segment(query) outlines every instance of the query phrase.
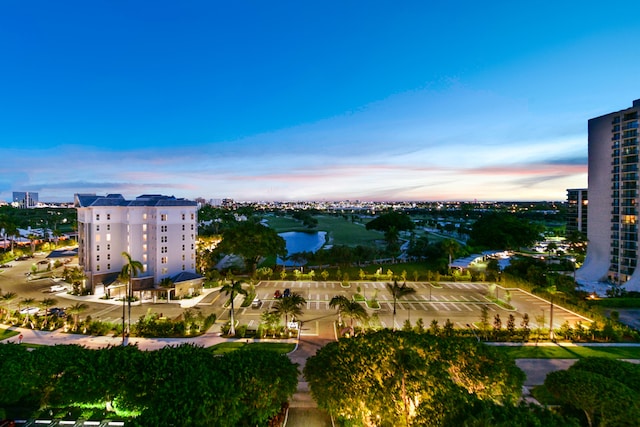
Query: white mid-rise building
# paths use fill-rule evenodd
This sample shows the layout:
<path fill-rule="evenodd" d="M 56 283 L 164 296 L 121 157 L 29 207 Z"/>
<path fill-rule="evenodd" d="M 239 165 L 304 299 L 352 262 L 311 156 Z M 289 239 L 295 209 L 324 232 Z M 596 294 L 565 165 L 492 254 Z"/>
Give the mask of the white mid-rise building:
<path fill-rule="evenodd" d="M 126 262 L 123 252 L 129 253 L 132 259 L 141 263 L 144 270 L 133 279 L 133 292 L 142 299 L 168 292 L 168 297 L 178 297 L 199 292 L 202 286 L 202 277 L 196 273 L 197 202 L 160 195 L 142 195 L 133 200 L 125 200 L 121 194 L 110 194 L 106 196 L 98 196 L 91 194 L 76 194 L 75 199 L 78 215 L 79 264 L 87 277 L 86 289 L 91 293 L 120 293 L 124 291 L 117 286 L 110 286 L 118 276 Z M 170 279 L 174 284 L 168 288 L 159 286 L 163 279 Z"/>
<path fill-rule="evenodd" d="M 606 281 L 623 285 L 629 290 L 640 290 L 640 272 L 637 267 L 639 254 L 638 247 L 639 191 L 640 187 L 639 168 L 640 163 L 639 136 L 640 100 L 635 100 L 630 108 L 588 120 L 588 225 L 587 229 L 588 247 L 584 265 L 577 271 L 577 279 L 582 282 Z"/>

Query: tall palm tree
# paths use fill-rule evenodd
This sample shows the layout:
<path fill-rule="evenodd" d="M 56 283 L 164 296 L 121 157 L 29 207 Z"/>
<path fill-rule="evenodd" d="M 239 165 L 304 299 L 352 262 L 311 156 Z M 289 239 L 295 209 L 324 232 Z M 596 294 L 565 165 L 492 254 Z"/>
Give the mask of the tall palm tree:
<path fill-rule="evenodd" d="M 441 242 L 441 247 L 448 255 L 448 268 L 450 271 L 453 256 L 458 249 L 459 249 L 459 245 L 458 242 L 453 239 L 446 239 Z"/>
<path fill-rule="evenodd" d="M 29 307 L 34 304 L 35 300 L 34 298 L 22 298 L 18 305 L 18 307 L 19 311 L 22 307 Z M 29 322 L 30 318 L 30 315 L 28 311 L 27 311 L 25 320 L 25 324 Z"/>
<path fill-rule="evenodd" d="M 284 297 L 279 300 L 274 304 L 273 313 L 275 313 L 281 317 L 284 316 L 285 318 L 285 329 L 288 329 L 288 320 L 290 315 L 298 317 L 302 316 L 303 312 L 301 307 L 306 304 L 306 299 L 297 293 L 291 293 L 289 297 Z"/>
<path fill-rule="evenodd" d="M 247 295 L 247 291 L 242 288 L 243 281 L 239 280 L 235 281 L 231 280 L 229 283 L 225 283 L 220 289 L 220 292 L 224 292 L 229 297 L 230 305 L 230 326 L 229 333 L 231 336 L 235 336 L 235 329 L 234 306 L 234 299 L 238 294 Z"/>
<path fill-rule="evenodd" d="M 86 304 L 82 303 L 76 303 L 68 308 L 67 311 L 71 316 L 72 314 L 73 322 L 74 322 L 73 327 L 74 331 L 77 327 L 78 322 L 79 324 L 79 315 L 90 307 Z"/>
<path fill-rule="evenodd" d="M 43 327 L 47 324 L 49 312 L 49 308 L 57 304 L 57 300 L 53 298 L 46 298 L 41 301 L 39 305 L 43 308 L 45 309 L 45 319 L 43 323 Z"/>
<path fill-rule="evenodd" d="M 344 309 L 348 304 L 352 300 L 343 295 L 336 295 L 330 300 L 329 305 L 330 308 L 337 308 L 338 312 L 338 324 L 341 325 L 342 323 L 342 313 Z"/>
<path fill-rule="evenodd" d="M 130 331 L 131 323 L 131 301 L 133 297 L 132 282 L 134 277 L 139 273 L 143 271 L 143 264 L 139 261 L 133 260 L 130 254 L 125 251 L 122 254 L 126 261 L 121 270 L 120 277 L 127 279 L 128 283 L 127 302 L 128 300 L 128 326 L 127 331 Z M 125 334 L 124 329 L 124 315 L 123 318 L 123 345 L 124 343 L 124 338 Z"/>
<path fill-rule="evenodd" d="M 393 301 L 393 330 L 396 331 L 396 324 L 395 320 L 396 316 L 396 310 L 397 300 L 407 295 L 412 294 L 416 292 L 416 290 L 407 286 L 406 283 L 399 285 L 397 279 L 392 283 L 387 283 L 387 288 L 391 294 Z"/>
<path fill-rule="evenodd" d="M 0 297 L 0 306 L 5 307 L 4 309 L 6 313 L 6 317 L 9 317 L 10 310 L 9 307 L 10 302 L 14 300 L 17 296 L 17 294 L 13 292 L 10 292 L 6 293 L 2 293 Z"/>

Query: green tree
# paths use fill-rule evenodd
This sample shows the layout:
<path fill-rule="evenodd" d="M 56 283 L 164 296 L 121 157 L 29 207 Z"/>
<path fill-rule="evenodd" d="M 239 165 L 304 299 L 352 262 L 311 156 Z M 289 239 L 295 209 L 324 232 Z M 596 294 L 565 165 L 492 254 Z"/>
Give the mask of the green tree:
<path fill-rule="evenodd" d="M 279 316 L 285 318 L 285 329 L 286 327 L 288 330 L 289 316 L 301 317 L 303 313 L 302 306 L 306 304 L 306 299 L 297 293 L 291 293 L 289 297 L 284 297 L 280 299 L 274 304 L 273 311 L 275 313 Z"/>
<path fill-rule="evenodd" d="M 448 256 L 448 271 L 450 271 L 451 267 L 452 260 L 454 255 L 459 249 L 460 246 L 457 241 L 456 241 L 452 239 L 446 239 L 441 242 L 441 247 L 445 252 Z"/>
<path fill-rule="evenodd" d="M 74 304 L 67 308 L 67 313 L 72 316 L 73 322 L 73 330 L 76 330 L 79 322 L 79 317 L 82 312 L 86 311 L 89 307 L 87 304 L 78 302 Z"/>
<path fill-rule="evenodd" d="M 513 214 L 509 213 L 494 212 L 486 214 L 477 220 L 473 225 L 470 234 L 471 241 L 470 244 L 493 249 L 518 249 L 532 244 L 538 240 L 542 231 L 542 226 L 530 222 L 519 218 Z"/>
<path fill-rule="evenodd" d="M 332 308 L 338 308 L 339 324 L 342 324 L 342 316 L 350 318 L 350 327 L 353 332 L 353 323 L 355 319 L 362 321 L 365 321 L 368 317 L 367 311 L 361 304 L 356 301 L 349 299 L 342 295 L 332 297 L 328 305 Z"/>
<path fill-rule="evenodd" d="M 391 295 L 393 300 L 393 330 L 396 331 L 396 324 L 395 320 L 396 316 L 396 307 L 398 299 L 411 294 L 415 294 L 416 290 L 407 286 L 406 283 L 399 285 L 397 279 L 392 283 L 387 283 L 387 288 Z"/>
<path fill-rule="evenodd" d="M 43 323 L 43 327 L 47 324 L 49 316 L 49 308 L 54 306 L 57 304 L 57 300 L 53 298 L 45 298 L 40 302 L 40 306 L 45 309 L 45 319 Z"/>
<path fill-rule="evenodd" d="M 223 284 L 224 285 L 220 288 L 220 292 L 224 292 L 229 297 L 230 311 L 230 324 L 229 335 L 235 336 L 235 329 L 234 306 L 234 301 L 235 297 L 239 294 L 243 295 L 247 295 L 247 291 L 242 288 L 243 280 L 232 281 L 234 280 Z"/>
<path fill-rule="evenodd" d="M 126 280 L 128 284 L 127 298 L 128 306 L 128 317 L 127 332 L 130 332 L 131 328 L 131 304 L 133 297 L 133 278 L 135 277 L 144 270 L 143 264 L 139 261 L 133 260 L 131 255 L 126 251 L 121 253 L 125 259 L 125 263 L 122 268 L 120 273 L 120 277 Z M 124 314 L 123 317 L 123 346 L 125 341 L 124 320 Z"/>
<path fill-rule="evenodd" d="M 631 427 L 637 425 L 637 421 L 640 417 L 640 407 L 638 403 L 638 394 L 623 384 L 619 382 L 600 374 L 579 369 L 569 369 L 565 371 L 556 371 L 548 374 L 545 380 L 545 386 L 554 397 L 564 403 L 583 411 L 589 426 L 603 425 L 627 426 Z"/>
<path fill-rule="evenodd" d="M 285 240 L 274 230 L 259 223 L 251 221 L 242 221 L 233 227 L 223 232 L 222 240 L 216 249 L 217 252 L 228 254 L 234 254 L 242 257 L 246 265 L 250 270 L 252 275 L 255 271 L 261 259 L 267 256 L 278 256 L 284 259 L 287 254 Z"/>

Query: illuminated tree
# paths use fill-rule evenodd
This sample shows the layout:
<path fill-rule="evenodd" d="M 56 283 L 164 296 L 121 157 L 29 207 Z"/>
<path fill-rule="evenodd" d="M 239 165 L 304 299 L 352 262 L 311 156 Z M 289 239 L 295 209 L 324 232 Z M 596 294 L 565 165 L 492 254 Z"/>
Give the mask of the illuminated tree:
<path fill-rule="evenodd" d="M 239 280 L 223 284 L 219 291 L 225 293 L 225 295 L 229 296 L 230 310 L 230 323 L 229 336 L 235 336 L 235 329 L 234 306 L 234 299 L 238 294 L 247 295 L 247 291 L 242 288 L 243 281 Z"/>
<path fill-rule="evenodd" d="M 397 300 L 407 295 L 414 294 L 416 290 L 407 286 L 405 282 L 400 286 L 396 280 L 392 283 L 387 283 L 387 288 L 391 295 L 393 299 L 393 330 L 396 331 L 396 324 L 395 320 L 396 316 L 396 310 Z"/>

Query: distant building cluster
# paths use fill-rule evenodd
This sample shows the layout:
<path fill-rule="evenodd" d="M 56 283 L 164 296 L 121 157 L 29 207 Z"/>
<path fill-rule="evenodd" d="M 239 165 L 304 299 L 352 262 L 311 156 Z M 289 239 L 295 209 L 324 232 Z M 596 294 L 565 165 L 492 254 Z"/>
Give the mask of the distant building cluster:
<path fill-rule="evenodd" d="M 579 224 L 580 218 L 576 218 L 576 226 L 584 225 L 587 229 L 588 247 L 585 263 L 577 272 L 577 279 L 582 282 L 606 281 L 624 285 L 627 290 L 640 290 L 640 272 L 637 268 L 639 235 L 638 230 L 639 209 L 638 204 L 640 177 L 639 179 L 640 157 L 638 134 L 640 110 L 640 100 L 634 100 L 632 107 L 588 120 L 588 228 L 586 224 L 586 210 L 584 224 Z M 585 190 L 568 190 L 569 203 L 574 202 L 576 216 L 582 216 L 578 206 L 587 207 Z"/>
<path fill-rule="evenodd" d="M 121 253 L 127 252 L 133 260 L 141 262 L 143 270 L 133 281 L 133 291 L 140 299 L 153 298 L 159 293 L 172 293 L 176 298 L 201 291 L 203 278 L 196 271 L 197 203 L 171 196 L 155 195 L 142 195 L 133 200 L 126 200 L 119 193 L 100 197 L 93 194 L 76 194 L 74 198 L 78 214 L 79 264 L 87 277 L 86 289 L 93 294 L 121 294 L 125 291 L 116 280 L 126 261 Z M 172 284 L 167 286 L 167 280 Z"/>
<path fill-rule="evenodd" d="M 38 199 L 38 192 L 13 192 L 12 205 L 16 207 L 24 209 L 37 207 L 39 202 Z"/>

